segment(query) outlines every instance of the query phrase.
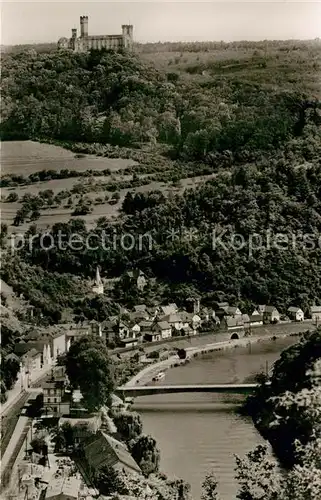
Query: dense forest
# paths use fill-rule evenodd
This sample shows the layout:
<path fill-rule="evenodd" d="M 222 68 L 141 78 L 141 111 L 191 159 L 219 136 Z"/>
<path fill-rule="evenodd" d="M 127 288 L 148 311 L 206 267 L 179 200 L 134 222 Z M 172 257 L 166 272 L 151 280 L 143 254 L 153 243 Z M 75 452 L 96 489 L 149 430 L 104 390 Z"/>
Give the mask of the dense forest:
<path fill-rule="evenodd" d="M 54 309 L 75 305 L 75 288 L 64 273 L 85 277 L 93 276 L 96 266 L 100 266 L 104 276 L 117 277 L 133 267 L 139 267 L 150 277 L 158 278 L 154 294 L 160 300 L 172 298 L 178 301 L 188 294 L 201 293 L 204 299 L 221 298 L 240 303 L 246 310 L 253 303 L 275 303 L 282 311 L 290 305 L 299 305 L 306 311 L 311 303 L 319 303 L 321 295 L 321 118 L 316 81 L 320 62 L 319 44 L 279 44 L 272 42 L 267 51 L 260 45 L 250 44 L 246 57 L 225 62 L 208 57 L 190 62 L 183 49 L 177 62 L 169 60 L 166 72 L 137 55 L 100 51 L 83 54 L 60 52 L 40 54 L 33 50 L 3 57 L 3 101 L 1 133 L 3 138 L 27 138 L 60 142 L 71 148 L 81 143 L 82 150 L 108 155 L 113 147 L 142 156 L 142 163 L 128 170 L 133 174 L 132 187 L 146 183 L 146 175 L 152 175 L 151 179 L 179 183 L 182 178 L 197 175 L 211 175 L 211 179 L 183 192 L 173 191 L 167 194 L 158 190 L 145 193 L 127 192 L 117 222 L 100 217 L 91 233 L 130 234 L 137 243 L 141 234 L 149 234 L 143 244 L 124 249 L 122 245 L 106 249 L 100 243 L 95 250 L 45 249 L 35 223 L 28 232 L 33 236 L 32 252 L 27 244 L 14 259 L 8 260 L 2 276 L 39 305 L 45 286 L 49 302 L 56 285 L 44 285 L 52 276 L 60 291 L 67 282 L 65 293 L 59 292 Z M 48 231 L 56 239 L 60 230 L 68 235 L 76 231 L 86 239 L 90 231 L 80 219 L 66 224 L 56 224 Z M 47 200 L 25 195 L 22 209 L 36 219 Z M 138 298 L 133 291 L 118 287 L 111 299 L 125 303 Z M 45 173 L 40 172 L 32 179 L 5 178 L 6 185 L 35 182 Z M 150 147 L 149 162 L 140 150 L 146 144 Z M 80 201 L 73 215 L 87 213 Z M 73 174 L 62 170 L 57 174 L 60 179 Z M 104 188 L 108 191 L 117 188 L 109 183 Z M 147 301 L 150 291 L 140 298 Z M 47 280 L 37 279 L 43 272 Z"/>
<path fill-rule="evenodd" d="M 310 399 L 315 383 L 319 394 L 320 390 L 320 373 L 315 373 L 311 370 L 316 362 L 320 363 L 321 355 L 321 330 L 320 328 L 312 334 L 308 333 L 296 344 L 283 351 L 280 357 L 276 362 L 274 367 L 270 386 L 263 385 L 255 396 L 250 397 L 247 403 L 247 409 L 251 414 L 262 435 L 270 441 L 274 449 L 284 465 L 290 467 L 301 462 L 296 452 L 297 441 L 305 446 L 316 437 L 317 430 L 316 425 L 317 419 L 313 412 L 303 412 L 304 403 L 312 408 L 316 401 Z M 282 417 L 276 422 L 277 412 Z M 298 396 L 301 392 L 301 404 Z M 282 406 L 279 402 L 283 398 Z"/>

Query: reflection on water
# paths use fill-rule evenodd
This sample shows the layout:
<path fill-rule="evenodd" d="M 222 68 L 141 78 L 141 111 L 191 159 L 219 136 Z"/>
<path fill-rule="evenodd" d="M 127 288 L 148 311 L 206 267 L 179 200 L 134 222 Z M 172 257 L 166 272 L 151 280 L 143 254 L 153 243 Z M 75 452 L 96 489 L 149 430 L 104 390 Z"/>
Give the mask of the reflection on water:
<path fill-rule="evenodd" d="M 219 490 L 223 500 L 231 500 L 235 498 L 236 488 L 234 480 L 235 454 L 242 456 L 263 441 L 252 424 L 251 420 L 238 414 L 239 405 L 231 402 L 212 402 L 213 395 L 199 393 L 190 401 L 190 396 L 184 401 L 184 395 L 163 395 L 148 397 L 148 401 L 139 401 L 144 398 L 139 398 L 134 408 L 142 414 L 145 433 L 153 435 L 159 444 L 161 451 L 161 470 L 170 476 L 174 475 L 183 478 L 191 484 L 194 499 L 200 499 L 201 483 L 207 470 L 213 470 L 219 482 Z"/>
<path fill-rule="evenodd" d="M 145 432 L 155 437 L 161 450 L 161 470 L 170 476 L 181 477 L 191 484 L 194 500 L 200 500 L 201 484 L 207 471 L 213 470 L 219 482 L 219 489 L 222 500 L 235 500 L 236 486 L 234 478 L 235 459 L 234 454 L 242 457 L 260 443 L 266 443 L 253 426 L 251 419 L 238 414 L 239 405 L 244 396 L 206 393 L 187 394 L 167 394 L 142 397 L 135 399 L 134 409 L 141 414 Z M 265 371 L 266 365 L 271 366 L 278 357 L 281 350 L 297 341 L 294 337 L 280 340 L 273 343 L 263 343 L 248 349 L 236 349 L 227 353 L 217 352 L 195 360 L 185 366 L 175 368 L 166 372 L 165 384 L 218 383 L 233 383 L 241 382 L 261 371 Z"/>

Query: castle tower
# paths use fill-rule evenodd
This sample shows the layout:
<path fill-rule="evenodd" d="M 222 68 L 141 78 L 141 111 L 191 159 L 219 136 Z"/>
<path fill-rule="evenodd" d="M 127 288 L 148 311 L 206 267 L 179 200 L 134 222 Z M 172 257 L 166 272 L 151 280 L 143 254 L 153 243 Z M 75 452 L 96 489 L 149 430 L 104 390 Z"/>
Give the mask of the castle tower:
<path fill-rule="evenodd" d="M 122 25 L 122 29 L 123 45 L 126 48 L 131 48 L 133 43 L 133 25 Z"/>
<path fill-rule="evenodd" d="M 123 36 L 129 37 L 132 41 L 133 39 L 133 25 L 122 25 L 122 32 Z"/>
<path fill-rule="evenodd" d="M 72 29 L 72 39 L 76 39 L 77 37 L 77 29 L 73 28 L 75 29 Z"/>
<path fill-rule="evenodd" d="M 88 16 L 80 16 L 80 34 L 81 38 L 89 37 L 88 36 Z"/>

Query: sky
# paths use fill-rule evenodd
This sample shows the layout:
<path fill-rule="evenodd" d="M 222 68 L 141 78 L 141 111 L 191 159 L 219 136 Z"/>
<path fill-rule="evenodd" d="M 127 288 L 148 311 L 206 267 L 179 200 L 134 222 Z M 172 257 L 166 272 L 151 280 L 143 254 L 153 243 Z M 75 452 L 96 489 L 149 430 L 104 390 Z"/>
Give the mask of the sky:
<path fill-rule="evenodd" d="M 139 42 L 213 40 L 220 41 L 278 39 L 313 39 L 321 36 L 321 0 L 311 2 L 306 0 L 296 1 L 287 0 L 279 1 L 268 1 L 258 0 L 246 2 L 239 0 L 180 1 L 156 0 L 135 1 L 131 0 L 114 2 L 103 0 L 96 2 L 80 2 L 75 0 L 67 2 L 38 0 L 34 2 L 9 0 L 1 3 L 1 43 L 5 45 L 44 42 L 55 42 L 62 36 L 71 37 L 71 28 L 79 28 L 79 15 L 89 15 L 89 34 L 121 34 L 121 24 L 134 24 L 134 39 Z"/>

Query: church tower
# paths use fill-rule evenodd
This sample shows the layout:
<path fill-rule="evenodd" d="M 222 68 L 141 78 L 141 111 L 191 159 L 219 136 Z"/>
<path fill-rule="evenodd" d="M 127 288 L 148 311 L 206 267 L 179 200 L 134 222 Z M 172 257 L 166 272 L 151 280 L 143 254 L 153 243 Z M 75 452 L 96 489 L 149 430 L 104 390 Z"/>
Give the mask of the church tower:
<path fill-rule="evenodd" d="M 96 275 L 94 285 L 92 289 L 93 293 L 99 294 L 103 294 L 104 292 L 104 288 L 100 275 L 99 268 L 97 267 L 96 271 Z"/>

